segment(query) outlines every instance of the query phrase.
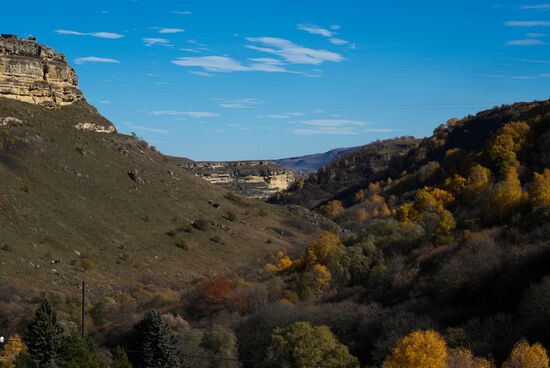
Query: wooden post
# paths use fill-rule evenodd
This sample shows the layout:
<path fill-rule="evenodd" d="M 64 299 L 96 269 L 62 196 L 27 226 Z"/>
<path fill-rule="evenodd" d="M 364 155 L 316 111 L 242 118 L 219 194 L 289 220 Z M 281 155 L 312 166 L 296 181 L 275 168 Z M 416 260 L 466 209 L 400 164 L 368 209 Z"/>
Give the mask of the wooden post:
<path fill-rule="evenodd" d="M 85 331 L 85 306 L 85 281 L 82 281 L 82 299 L 81 304 L 82 302 L 81 309 L 81 336 L 84 337 Z"/>

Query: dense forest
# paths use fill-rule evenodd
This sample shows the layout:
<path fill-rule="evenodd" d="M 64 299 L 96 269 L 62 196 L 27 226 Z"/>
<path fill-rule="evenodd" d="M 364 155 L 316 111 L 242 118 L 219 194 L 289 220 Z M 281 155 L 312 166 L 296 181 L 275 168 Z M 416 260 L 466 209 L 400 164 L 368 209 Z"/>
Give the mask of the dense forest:
<path fill-rule="evenodd" d="M 452 119 L 436 128 L 432 136 L 412 145 L 408 151 L 392 156 L 384 167 L 374 173 L 356 150 L 343 156 L 274 198 L 273 202 L 303 204 L 338 224 L 316 236 L 304 250 L 283 247 L 267 259 L 258 259 L 255 265 L 201 279 L 179 292 L 166 288 L 146 305 L 137 308 L 131 298 L 109 296 L 90 302 L 84 338 L 79 334 L 78 319 L 59 321 L 55 309 L 66 308 L 71 303 L 45 294 L 36 300 L 35 309 L 4 345 L 0 360 L 5 367 L 313 367 L 456 368 L 460 367 L 549 368 L 550 335 L 550 101 L 501 106 L 460 120 Z M 311 233 L 310 224 L 296 221 L 292 224 L 299 232 Z M 338 188 L 322 178 L 348 177 Z M 323 202 L 313 203 L 315 190 L 322 191 Z M 362 174 L 361 167 L 371 170 Z"/>

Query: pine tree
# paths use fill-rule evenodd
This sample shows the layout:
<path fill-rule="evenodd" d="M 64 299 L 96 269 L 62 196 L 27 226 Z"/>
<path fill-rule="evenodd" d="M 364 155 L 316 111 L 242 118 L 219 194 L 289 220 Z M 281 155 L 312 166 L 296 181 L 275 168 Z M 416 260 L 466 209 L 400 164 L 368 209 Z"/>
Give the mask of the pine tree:
<path fill-rule="evenodd" d="M 62 346 L 62 340 L 63 328 L 58 324 L 56 312 L 48 301 L 44 300 L 36 312 L 33 320 L 29 323 L 25 340 L 29 352 L 32 358 L 42 367 L 56 367 L 56 361 Z"/>
<path fill-rule="evenodd" d="M 154 309 L 146 313 L 142 320 L 137 323 L 134 327 L 134 335 L 136 347 L 139 352 L 140 367 L 147 368 L 176 368 L 180 366 L 176 353 L 176 342 L 174 337 L 171 333 L 169 328 L 163 320 L 159 311 Z"/>

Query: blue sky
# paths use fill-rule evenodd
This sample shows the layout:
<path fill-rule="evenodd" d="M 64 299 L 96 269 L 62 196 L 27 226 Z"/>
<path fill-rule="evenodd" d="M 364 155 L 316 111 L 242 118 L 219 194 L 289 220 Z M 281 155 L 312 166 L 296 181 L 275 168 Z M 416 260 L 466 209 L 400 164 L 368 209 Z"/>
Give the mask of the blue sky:
<path fill-rule="evenodd" d="M 532 1 L 524 2 L 463 1 L 271 0 L 190 0 L 172 1 L 124 0 L 95 2 L 55 1 L 6 2 L 2 4 L 1 33 L 32 34 L 44 43 L 64 53 L 77 71 L 85 96 L 124 133 L 134 132 L 168 154 L 184 156 L 197 160 L 229 160 L 278 158 L 325 151 L 333 148 L 365 144 L 376 139 L 405 135 L 426 136 L 441 122 L 504 103 L 548 98 L 550 94 L 550 3 Z"/>

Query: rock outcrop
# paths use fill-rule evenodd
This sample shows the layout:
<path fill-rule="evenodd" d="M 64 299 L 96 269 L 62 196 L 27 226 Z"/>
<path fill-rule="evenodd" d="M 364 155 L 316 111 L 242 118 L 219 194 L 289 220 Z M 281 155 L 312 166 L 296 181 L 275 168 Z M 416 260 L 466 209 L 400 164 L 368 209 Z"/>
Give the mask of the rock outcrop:
<path fill-rule="evenodd" d="M 53 108 L 74 103 L 83 98 L 82 92 L 78 89 L 78 81 L 74 69 L 68 65 L 64 55 L 46 46 L 36 43 L 36 38 L 30 37 L 25 40 L 12 35 L 1 34 L 0 39 L 0 97 L 4 97 Z"/>
<path fill-rule="evenodd" d="M 269 161 L 245 161 L 223 162 L 197 162 L 180 158 L 171 158 L 171 160 L 179 166 L 212 183 L 227 189 L 235 191 L 246 197 L 262 199 L 266 199 L 280 191 L 285 190 L 295 181 L 295 175 L 291 170 L 281 167 Z"/>

